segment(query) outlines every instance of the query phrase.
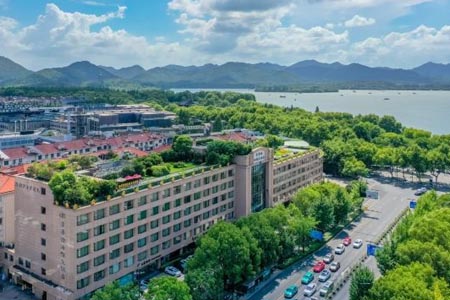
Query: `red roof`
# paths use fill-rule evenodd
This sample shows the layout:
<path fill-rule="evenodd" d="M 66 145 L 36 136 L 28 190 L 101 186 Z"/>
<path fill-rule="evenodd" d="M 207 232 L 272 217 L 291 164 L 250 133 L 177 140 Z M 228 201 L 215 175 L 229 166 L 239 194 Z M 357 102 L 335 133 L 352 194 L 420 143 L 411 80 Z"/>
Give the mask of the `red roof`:
<path fill-rule="evenodd" d="M 26 170 L 33 164 L 21 164 L 23 165 L 15 166 L 16 167 L 2 168 L 0 171 L 0 173 L 8 175 L 19 175 L 24 174 L 28 171 Z"/>
<path fill-rule="evenodd" d="M 0 194 L 14 192 L 15 188 L 15 178 L 12 176 L 1 174 L 0 175 Z"/>
<path fill-rule="evenodd" d="M 39 144 L 41 145 L 37 145 L 33 147 L 38 150 L 38 151 L 44 155 L 53 154 L 55 154 L 59 152 L 59 151 L 55 145 L 56 144 Z"/>
<path fill-rule="evenodd" d="M 241 143 L 251 140 L 251 138 L 249 138 L 244 134 L 240 132 L 231 132 L 222 135 L 214 136 L 215 137 L 221 140 L 228 141 L 242 142 Z"/>
<path fill-rule="evenodd" d="M 25 158 L 29 155 L 27 151 L 27 148 L 23 147 L 17 147 L 19 148 L 15 148 L 3 149 L 1 150 L 4 154 L 8 156 L 9 159 L 16 159 Z"/>

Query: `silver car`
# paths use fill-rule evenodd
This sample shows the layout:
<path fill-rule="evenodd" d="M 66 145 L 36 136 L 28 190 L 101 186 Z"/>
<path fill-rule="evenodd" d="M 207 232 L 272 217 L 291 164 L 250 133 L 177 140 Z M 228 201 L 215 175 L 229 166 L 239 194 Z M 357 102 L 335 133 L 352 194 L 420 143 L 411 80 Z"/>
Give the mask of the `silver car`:
<path fill-rule="evenodd" d="M 325 269 L 320 273 L 320 274 L 318 278 L 318 279 L 320 282 L 324 282 L 328 280 L 331 276 L 331 272 L 329 270 Z"/>
<path fill-rule="evenodd" d="M 339 244 L 335 249 L 334 252 L 339 255 L 344 253 L 345 251 L 345 246 L 343 244 Z"/>
<path fill-rule="evenodd" d="M 182 272 L 175 267 L 171 266 L 167 266 L 169 267 L 166 267 L 164 271 L 165 271 L 165 273 L 172 276 L 179 277 L 182 275 Z"/>
<path fill-rule="evenodd" d="M 310 297 L 311 296 L 315 293 L 317 289 L 317 285 L 315 283 L 311 283 L 309 284 L 308 284 L 306 288 L 304 290 L 304 296 Z"/>

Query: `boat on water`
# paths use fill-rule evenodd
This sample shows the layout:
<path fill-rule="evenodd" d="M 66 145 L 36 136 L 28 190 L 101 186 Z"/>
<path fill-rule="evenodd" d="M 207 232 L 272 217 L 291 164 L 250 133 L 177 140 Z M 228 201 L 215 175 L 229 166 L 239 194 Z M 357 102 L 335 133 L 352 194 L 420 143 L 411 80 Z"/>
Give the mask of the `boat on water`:
<path fill-rule="evenodd" d="M 385 100 L 389 100 L 391 99 L 387 97 L 385 98 L 383 99 Z"/>
<path fill-rule="evenodd" d="M 281 98 L 287 98 L 285 97 L 287 96 L 283 95 L 278 96 Z"/>

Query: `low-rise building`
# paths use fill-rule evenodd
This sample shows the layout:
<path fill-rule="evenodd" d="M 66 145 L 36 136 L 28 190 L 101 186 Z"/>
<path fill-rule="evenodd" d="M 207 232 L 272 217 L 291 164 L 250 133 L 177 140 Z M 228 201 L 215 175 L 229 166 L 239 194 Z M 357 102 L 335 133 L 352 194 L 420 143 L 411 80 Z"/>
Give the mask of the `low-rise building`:
<path fill-rule="evenodd" d="M 294 189 L 322 180 L 322 155 L 318 149 L 295 153 L 291 152 L 280 158 L 276 158 L 271 148 L 257 148 L 247 155 L 235 157 L 234 163 L 227 166 L 198 166 L 184 172 L 149 180 L 137 180 L 103 201 L 93 202 L 87 206 L 70 208 L 56 204 L 48 183 L 24 176 L 17 176 L 15 186 L 15 248 L 5 254 L 4 263 L 12 280 L 26 288 L 30 288 L 39 299 L 62 300 L 87 299 L 97 289 L 114 280 L 125 283 L 133 280 L 136 273 L 158 268 L 164 263 L 180 255 L 196 241 L 212 225 L 221 220 L 233 220 L 289 200 Z"/>

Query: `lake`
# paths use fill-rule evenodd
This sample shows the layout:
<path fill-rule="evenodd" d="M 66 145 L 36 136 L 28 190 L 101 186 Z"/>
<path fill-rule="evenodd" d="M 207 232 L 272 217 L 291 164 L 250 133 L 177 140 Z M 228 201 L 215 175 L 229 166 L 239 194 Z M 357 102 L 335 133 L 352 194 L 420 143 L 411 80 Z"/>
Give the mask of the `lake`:
<path fill-rule="evenodd" d="M 450 134 L 450 91 L 394 91 L 358 90 L 354 91 L 348 90 L 343 90 L 336 93 L 282 93 L 256 92 L 246 89 L 236 89 L 231 91 L 255 94 L 257 101 L 263 103 L 268 103 L 288 107 L 292 106 L 302 108 L 309 111 L 315 111 L 317 105 L 320 111 L 329 112 L 347 112 L 353 114 L 363 114 L 392 115 L 405 126 L 424 129 L 436 134 Z M 194 92 L 199 90 L 190 90 Z M 222 89 L 220 91 L 227 91 Z"/>

